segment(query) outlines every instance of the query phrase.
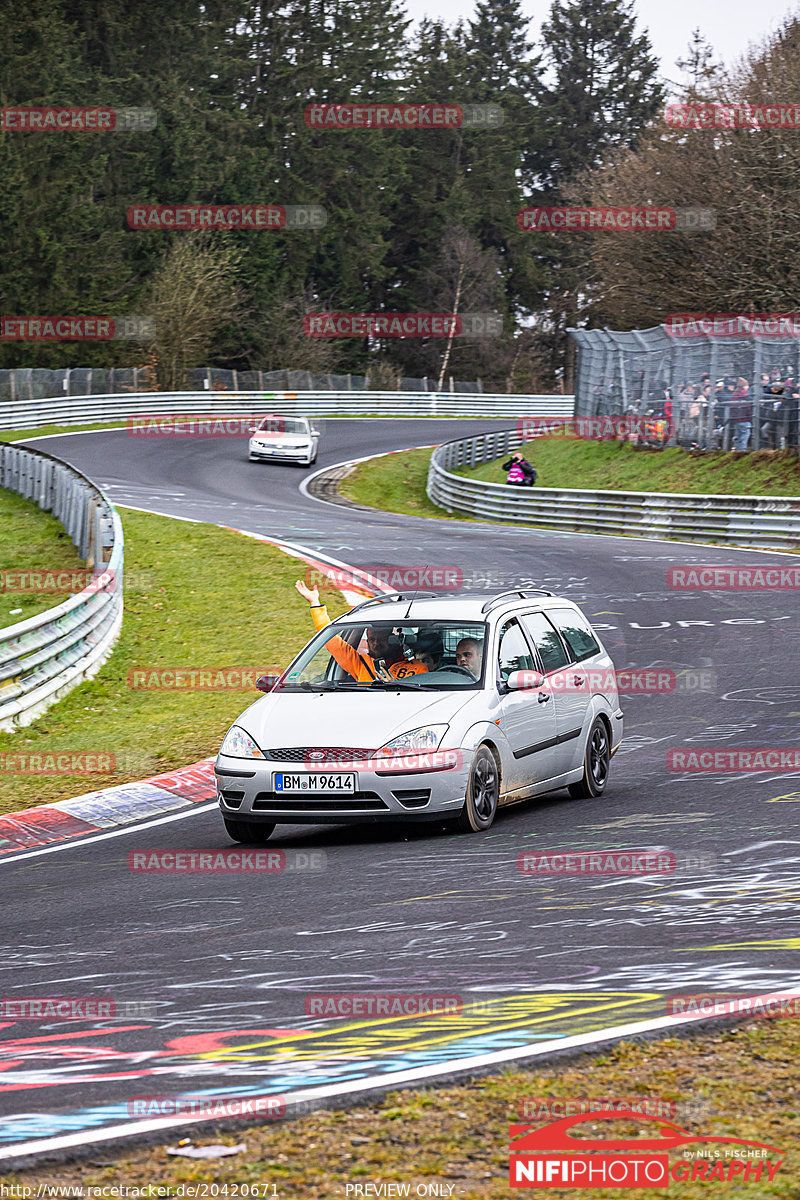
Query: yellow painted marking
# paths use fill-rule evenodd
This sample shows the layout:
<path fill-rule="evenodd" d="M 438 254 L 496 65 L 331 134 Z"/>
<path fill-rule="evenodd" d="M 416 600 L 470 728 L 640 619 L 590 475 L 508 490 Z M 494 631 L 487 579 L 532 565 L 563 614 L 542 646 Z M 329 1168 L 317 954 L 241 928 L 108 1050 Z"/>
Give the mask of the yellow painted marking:
<path fill-rule="evenodd" d="M 680 948 L 684 951 L 707 951 L 730 950 L 743 950 L 761 947 L 765 949 L 800 949 L 800 937 L 790 937 L 786 938 L 758 941 L 746 941 L 730 943 L 723 943 L 715 945 L 699 947 L 695 946 Z"/>
<path fill-rule="evenodd" d="M 786 802 L 800 802 L 800 791 L 795 791 L 783 795 L 770 798 L 766 801 L 767 803 Z"/>
<path fill-rule="evenodd" d="M 273 1038 L 188 1056 L 195 1060 L 254 1061 L 279 1061 L 329 1057 L 349 1057 L 378 1050 L 419 1049 L 444 1044 L 472 1034 L 488 1035 L 534 1023 L 540 1027 L 564 1019 L 645 1005 L 663 999 L 660 993 L 632 993 L 610 992 L 579 999 L 569 993 L 530 993 L 465 1005 L 461 1014 L 407 1014 L 353 1021 L 339 1028 L 313 1031 L 277 1041 Z M 269 1053 L 258 1055 L 249 1052 L 266 1047 Z"/>

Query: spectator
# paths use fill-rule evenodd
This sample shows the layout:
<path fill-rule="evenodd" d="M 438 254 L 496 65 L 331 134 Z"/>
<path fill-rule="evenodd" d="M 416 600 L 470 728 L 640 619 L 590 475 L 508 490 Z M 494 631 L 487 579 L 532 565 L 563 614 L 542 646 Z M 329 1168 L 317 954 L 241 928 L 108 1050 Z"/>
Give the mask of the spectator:
<path fill-rule="evenodd" d="M 537 478 L 537 473 L 533 465 L 524 458 L 521 453 L 515 452 L 507 462 L 501 465 L 508 473 L 506 483 L 522 486 L 534 486 Z"/>
<path fill-rule="evenodd" d="M 748 381 L 743 377 L 738 377 L 735 388 L 732 393 L 730 399 L 729 419 L 732 427 L 732 449 L 737 452 L 742 452 L 746 451 L 752 428 L 752 403 L 748 400 L 749 390 Z"/>

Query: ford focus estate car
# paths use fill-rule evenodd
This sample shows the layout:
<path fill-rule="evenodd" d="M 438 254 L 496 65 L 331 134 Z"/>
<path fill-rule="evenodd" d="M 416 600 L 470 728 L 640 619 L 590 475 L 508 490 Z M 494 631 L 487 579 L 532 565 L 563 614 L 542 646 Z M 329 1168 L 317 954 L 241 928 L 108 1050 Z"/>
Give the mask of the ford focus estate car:
<path fill-rule="evenodd" d="M 578 606 L 544 591 L 520 590 L 491 595 L 391 594 L 366 601 L 320 629 L 267 693 L 246 709 L 226 734 L 215 764 L 219 805 L 229 837 L 241 843 L 263 843 L 277 825 L 449 819 L 466 832 L 488 830 L 499 808 L 565 787 L 575 797 L 599 797 L 607 786 L 610 760 L 621 743 L 623 721 L 612 660 Z"/>
<path fill-rule="evenodd" d="M 294 462 L 306 466 L 311 465 L 316 461 L 319 441 L 319 430 L 305 417 L 300 417 L 275 415 L 264 418 L 249 440 L 249 460 Z"/>

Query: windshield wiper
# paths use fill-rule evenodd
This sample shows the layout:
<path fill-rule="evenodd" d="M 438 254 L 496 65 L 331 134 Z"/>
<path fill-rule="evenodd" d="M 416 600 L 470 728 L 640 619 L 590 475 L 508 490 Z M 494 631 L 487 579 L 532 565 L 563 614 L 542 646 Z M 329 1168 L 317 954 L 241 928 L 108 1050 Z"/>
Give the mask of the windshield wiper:
<path fill-rule="evenodd" d="M 381 688 L 413 690 L 420 690 L 418 685 L 405 681 L 393 680 L 375 679 L 370 682 L 369 686 L 373 688 L 377 687 Z"/>

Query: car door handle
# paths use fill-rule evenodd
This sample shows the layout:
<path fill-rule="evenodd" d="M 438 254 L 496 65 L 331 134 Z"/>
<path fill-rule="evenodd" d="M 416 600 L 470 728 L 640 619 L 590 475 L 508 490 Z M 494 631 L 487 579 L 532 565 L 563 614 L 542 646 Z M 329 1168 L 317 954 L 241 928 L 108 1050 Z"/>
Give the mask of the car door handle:
<path fill-rule="evenodd" d="M 584 682 L 584 677 L 574 676 L 573 679 L 573 684 L 576 686 L 581 686 Z"/>
<path fill-rule="evenodd" d="M 539 692 L 538 695 L 538 703 L 540 704 L 548 702 L 551 698 L 551 694 Z"/>

